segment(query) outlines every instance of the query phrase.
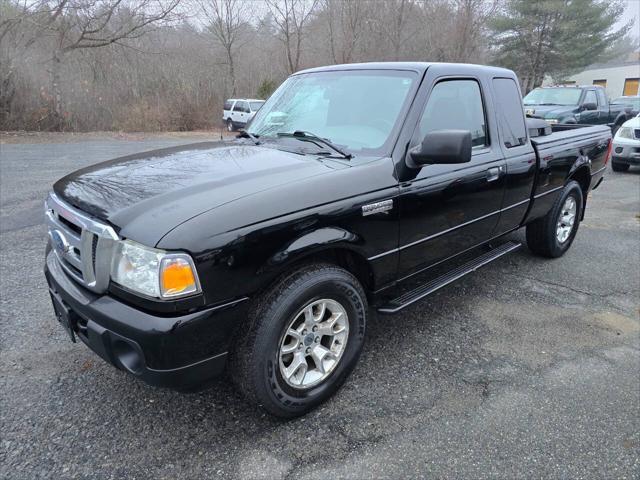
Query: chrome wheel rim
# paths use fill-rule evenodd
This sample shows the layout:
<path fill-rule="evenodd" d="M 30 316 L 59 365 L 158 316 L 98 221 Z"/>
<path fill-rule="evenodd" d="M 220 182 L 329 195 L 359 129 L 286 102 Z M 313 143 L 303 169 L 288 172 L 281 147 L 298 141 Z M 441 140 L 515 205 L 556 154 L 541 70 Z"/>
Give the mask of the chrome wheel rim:
<path fill-rule="evenodd" d="M 230 133 L 233 129 L 233 127 L 231 122 L 227 122 L 227 129 Z"/>
<path fill-rule="evenodd" d="M 335 369 L 339 363 L 345 350 L 348 339 L 349 329 L 348 317 L 345 309 L 339 302 L 329 299 L 322 299 L 311 302 L 295 315 L 288 327 L 281 340 L 278 352 L 278 360 L 280 372 L 286 383 L 291 387 L 297 389 L 307 389 L 324 381 Z"/>
<path fill-rule="evenodd" d="M 573 196 L 569 196 L 565 201 L 561 210 L 557 225 L 556 236 L 559 243 L 563 243 L 567 241 L 573 229 L 575 222 L 577 210 L 577 204 Z"/>

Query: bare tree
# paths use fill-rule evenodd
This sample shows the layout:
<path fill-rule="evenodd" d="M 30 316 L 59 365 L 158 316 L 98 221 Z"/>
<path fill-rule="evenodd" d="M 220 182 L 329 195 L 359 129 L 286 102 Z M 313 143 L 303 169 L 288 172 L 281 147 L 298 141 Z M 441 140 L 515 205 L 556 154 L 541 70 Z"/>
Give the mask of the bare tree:
<path fill-rule="evenodd" d="M 279 38 L 284 45 L 288 71 L 292 74 L 299 69 L 302 51 L 302 44 L 305 33 L 305 28 L 318 3 L 318 0 L 265 0 L 270 11 L 277 26 Z"/>
<path fill-rule="evenodd" d="M 139 38 L 146 33 L 157 23 L 168 18 L 177 8 L 181 0 L 141 0 L 133 2 L 122 0 L 57 0 L 53 2 L 42 0 L 41 5 L 49 8 L 48 15 L 32 17 L 31 21 L 38 35 L 49 39 L 53 48 L 50 73 L 55 115 L 61 120 L 63 112 L 63 101 L 60 86 L 60 74 L 65 57 L 73 51 L 98 48 L 116 44 L 126 45 L 126 41 Z"/>
<path fill-rule="evenodd" d="M 201 0 L 200 5 L 201 9 L 207 21 L 207 28 L 221 45 L 225 52 L 230 84 L 230 94 L 235 97 L 236 94 L 235 51 L 243 30 L 246 25 L 245 17 L 247 16 L 248 4 L 242 0 Z"/>
<path fill-rule="evenodd" d="M 600 31 L 621 15 L 621 3 L 616 0 L 550 0 L 540 1 L 520 0 L 184 0 L 180 7 L 177 0 L 0 0 L 0 129 L 51 130 L 55 129 L 149 131 L 202 129 L 219 125 L 223 102 L 227 95 L 242 96 L 266 95 L 290 73 L 306 67 L 325 64 L 392 60 L 490 62 L 510 66 L 518 71 L 526 89 L 537 85 L 545 72 L 558 73 L 597 57 L 598 49 L 619 34 L 614 31 L 597 36 L 588 32 Z M 584 18 L 593 26 L 588 29 L 572 18 Z M 186 17 L 185 7 L 195 6 Z"/>
<path fill-rule="evenodd" d="M 452 43 L 454 47 L 451 61 L 462 62 L 468 62 L 478 58 L 484 45 L 482 39 L 487 19 L 494 15 L 499 5 L 499 0 L 455 0 L 454 5 L 454 24 L 451 32 L 455 40 Z"/>
<path fill-rule="evenodd" d="M 365 8 L 365 3 L 360 0 L 349 1 L 337 0 L 324 0 L 324 6 L 327 16 L 327 24 L 329 35 L 329 45 L 333 62 L 336 63 L 351 63 L 354 56 L 354 53 L 363 32 L 362 26 L 365 18 L 364 12 Z"/>

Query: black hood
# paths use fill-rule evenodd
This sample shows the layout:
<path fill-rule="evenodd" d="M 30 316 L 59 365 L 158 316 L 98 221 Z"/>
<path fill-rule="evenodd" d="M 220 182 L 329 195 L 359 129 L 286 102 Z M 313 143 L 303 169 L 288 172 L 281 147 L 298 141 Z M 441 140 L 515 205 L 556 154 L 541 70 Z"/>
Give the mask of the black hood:
<path fill-rule="evenodd" d="M 73 206 L 116 227 L 122 237 L 131 238 L 147 245 L 155 245 L 164 234 L 184 221 L 223 204 L 295 181 L 328 172 L 332 170 L 311 156 L 306 156 L 262 146 L 209 142 L 145 152 L 97 164 L 73 173 L 59 180 L 54 186 L 55 193 Z"/>

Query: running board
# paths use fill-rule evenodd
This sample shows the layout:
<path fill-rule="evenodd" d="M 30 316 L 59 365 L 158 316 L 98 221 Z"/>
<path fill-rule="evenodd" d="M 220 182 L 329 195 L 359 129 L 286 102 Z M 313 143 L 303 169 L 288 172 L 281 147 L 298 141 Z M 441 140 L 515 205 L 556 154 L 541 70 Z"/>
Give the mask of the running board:
<path fill-rule="evenodd" d="M 416 302 L 447 285 L 514 250 L 521 246 L 520 242 L 509 241 L 479 256 L 456 268 L 392 300 L 384 306 L 378 308 L 378 312 L 383 313 L 395 313 Z"/>

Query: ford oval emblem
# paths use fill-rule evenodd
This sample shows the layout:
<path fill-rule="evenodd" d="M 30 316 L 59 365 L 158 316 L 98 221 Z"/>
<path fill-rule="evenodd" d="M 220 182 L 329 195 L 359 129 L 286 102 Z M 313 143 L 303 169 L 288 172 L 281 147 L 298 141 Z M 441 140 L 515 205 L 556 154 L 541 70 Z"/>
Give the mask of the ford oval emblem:
<path fill-rule="evenodd" d="M 69 249 L 69 245 L 63 233 L 58 230 L 54 230 L 49 233 L 52 241 L 53 247 L 61 253 L 66 253 Z"/>

